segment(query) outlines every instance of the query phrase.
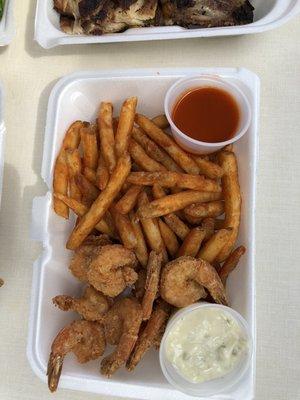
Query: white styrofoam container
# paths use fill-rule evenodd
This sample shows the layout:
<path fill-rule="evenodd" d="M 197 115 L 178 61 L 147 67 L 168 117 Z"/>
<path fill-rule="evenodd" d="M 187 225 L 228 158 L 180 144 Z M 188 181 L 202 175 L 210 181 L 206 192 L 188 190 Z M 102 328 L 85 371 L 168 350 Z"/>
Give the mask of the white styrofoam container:
<path fill-rule="evenodd" d="M 5 0 L 4 10 L 2 18 L 0 21 L 0 46 L 5 46 L 9 44 L 14 34 L 13 12 L 13 0 Z"/>
<path fill-rule="evenodd" d="M 0 207 L 1 205 L 1 198 L 3 183 L 3 179 L 4 159 L 4 137 L 5 133 L 4 116 L 4 112 L 3 114 L 4 108 L 4 91 L 1 82 L 0 83 Z"/>
<path fill-rule="evenodd" d="M 54 86 L 49 101 L 41 175 L 49 190 L 45 196 L 34 198 L 33 207 L 31 235 L 33 239 L 43 242 L 43 252 L 34 265 L 33 278 L 31 312 L 27 353 L 31 367 L 42 380 L 46 382 L 46 369 L 51 343 L 57 332 L 74 318 L 75 314 L 61 312 L 53 306 L 51 299 L 58 294 L 79 295 L 83 286 L 69 273 L 68 266 L 71 252 L 65 249 L 65 244 L 75 220 L 65 221 L 52 211 L 51 198 L 52 176 L 55 159 L 61 145 L 66 128 L 75 120 L 81 119 L 89 121 L 95 119 L 100 102 L 104 100 L 112 100 L 117 114 L 124 99 L 135 94 L 139 98 L 138 111 L 151 117 L 163 112 L 163 103 L 166 90 L 178 79 L 189 74 L 214 74 L 238 85 L 247 96 L 252 107 L 253 117 L 248 133 L 236 145 L 240 170 L 240 179 L 243 198 L 243 213 L 239 239 L 248 249 L 240 266 L 233 274 L 228 283 L 229 296 L 232 306 L 243 315 L 248 322 L 255 342 L 255 289 L 254 281 L 255 233 L 254 227 L 256 171 L 258 138 L 259 80 L 256 75 L 246 69 L 195 68 L 191 69 L 159 69 L 98 72 L 81 72 L 63 78 Z M 151 349 L 133 374 L 123 369 L 119 371 L 109 380 L 99 374 L 99 360 L 83 365 L 78 365 L 72 355 L 66 357 L 60 382 L 60 387 L 130 398 L 160 400 L 182 400 L 191 398 L 173 389 L 166 381 L 161 373 L 157 351 Z M 253 399 L 255 380 L 255 355 L 251 367 L 240 385 L 234 388 L 228 393 L 212 397 L 219 400 L 223 399 L 248 400 Z"/>
<path fill-rule="evenodd" d="M 37 0 L 37 4 L 35 26 L 35 40 L 44 48 L 48 49 L 59 45 L 72 44 L 103 43 L 137 41 L 148 41 L 170 39 L 205 37 L 224 36 L 237 35 L 262 32 L 279 26 L 287 21 L 300 12 L 300 0 L 250 0 L 255 8 L 255 13 L 254 22 L 250 24 L 242 26 L 212 28 L 204 29 L 186 29 L 178 26 L 162 27 L 132 28 L 122 33 L 107 34 L 100 36 L 70 35 L 65 33 L 60 29 L 58 13 L 53 10 L 53 0 Z"/>

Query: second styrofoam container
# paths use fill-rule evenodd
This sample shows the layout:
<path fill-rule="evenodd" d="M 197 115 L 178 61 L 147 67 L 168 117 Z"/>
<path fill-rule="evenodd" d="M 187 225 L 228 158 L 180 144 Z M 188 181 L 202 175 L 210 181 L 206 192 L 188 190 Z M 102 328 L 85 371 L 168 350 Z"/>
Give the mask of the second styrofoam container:
<path fill-rule="evenodd" d="M 47 49 L 60 45 L 73 44 L 102 43 L 137 41 L 146 41 L 187 38 L 239 35 L 246 34 L 263 32 L 278 27 L 289 20 L 300 12 L 300 0 L 250 0 L 255 8 L 254 22 L 250 24 L 241 26 L 194 29 L 186 29 L 178 26 L 160 27 L 135 28 L 129 29 L 124 32 L 120 33 L 105 34 L 101 36 L 71 35 L 65 33 L 60 29 L 59 18 L 58 14 L 53 9 L 53 0 L 37 0 L 37 4 L 35 24 L 35 40 L 43 47 Z"/>
<path fill-rule="evenodd" d="M 35 198 L 33 204 L 31 237 L 43 244 L 43 252 L 34 265 L 30 321 L 27 353 L 30 364 L 35 373 L 45 382 L 47 365 L 51 343 L 59 330 L 75 318 L 76 314 L 62 312 L 53 306 L 51 299 L 58 294 L 79 295 L 83 285 L 75 279 L 67 269 L 72 253 L 65 248 L 65 244 L 74 224 L 74 219 L 67 221 L 57 216 L 52 209 L 51 194 L 54 163 L 67 128 L 71 123 L 78 119 L 90 121 L 96 118 L 100 102 L 105 100 L 113 103 L 116 116 L 125 98 L 134 95 L 138 97 L 138 111 L 152 117 L 163 112 L 165 94 L 170 86 L 177 80 L 187 75 L 213 74 L 239 86 L 247 96 L 251 106 L 253 118 L 247 134 L 236 144 L 243 201 L 242 220 L 238 243 L 246 245 L 247 251 L 239 268 L 233 272 L 228 282 L 228 292 L 232 307 L 242 314 L 248 323 L 255 342 L 255 238 L 254 220 L 255 206 L 255 190 L 258 132 L 259 80 L 255 74 L 243 69 L 217 68 L 194 68 L 190 69 L 161 69 L 96 72 L 82 72 L 65 77 L 55 85 L 49 100 L 41 176 L 49 189 L 45 196 Z M 139 399 L 166 400 L 185 400 L 191 397 L 182 394 L 169 385 L 161 372 L 157 350 L 150 350 L 134 372 L 130 373 L 123 367 L 110 380 L 99 374 L 99 360 L 82 365 L 78 364 L 72 355 L 66 357 L 60 381 L 59 387 L 94 392 L 99 394 Z M 240 384 L 229 391 L 212 397 L 216 400 L 249 400 L 254 398 L 255 366 L 255 356 L 251 365 Z"/>
<path fill-rule="evenodd" d="M 13 0 L 5 0 L 4 10 L 2 18 L 0 21 L 0 46 L 5 46 L 9 44 L 14 34 L 13 10 Z"/>
<path fill-rule="evenodd" d="M 3 179 L 4 159 L 4 139 L 5 135 L 4 114 L 4 91 L 2 85 L 0 81 L 0 207 L 1 205 L 1 199 L 3 183 Z"/>

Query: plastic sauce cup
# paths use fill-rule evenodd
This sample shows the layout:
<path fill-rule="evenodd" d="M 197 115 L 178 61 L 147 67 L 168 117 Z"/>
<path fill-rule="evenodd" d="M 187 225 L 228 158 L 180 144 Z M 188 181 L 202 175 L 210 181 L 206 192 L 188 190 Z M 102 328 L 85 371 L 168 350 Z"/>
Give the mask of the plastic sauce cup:
<path fill-rule="evenodd" d="M 195 154 L 205 154 L 214 152 L 225 146 L 235 142 L 241 138 L 247 131 L 250 125 L 251 119 L 251 109 L 250 104 L 246 96 L 240 88 L 234 84 L 224 80 L 214 75 L 204 75 L 200 76 L 190 76 L 179 80 L 172 85 L 167 92 L 164 104 L 165 114 L 170 125 L 172 134 L 177 143 L 183 148 L 188 151 Z M 193 139 L 177 128 L 173 121 L 172 116 L 173 111 L 178 101 L 185 93 L 196 88 L 212 87 L 223 90 L 230 94 L 235 100 L 239 108 L 240 114 L 240 118 L 239 125 L 236 132 L 232 138 L 223 142 L 214 143 L 204 142 Z"/>
<path fill-rule="evenodd" d="M 186 307 L 176 312 L 169 321 L 161 342 L 159 356 L 161 368 L 164 375 L 170 384 L 180 391 L 188 395 L 197 397 L 202 396 L 209 396 L 223 392 L 223 393 L 239 382 L 242 378 L 249 367 L 253 351 L 253 346 L 251 334 L 247 323 L 239 313 L 232 309 L 223 305 L 200 302 Z M 228 314 L 237 322 L 247 338 L 248 348 L 247 354 L 242 359 L 240 363 L 229 373 L 222 377 L 199 383 L 194 383 L 183 377 L 167 358 L 166 353 L 166 340 L 171 330 L 178 320 L 194 311 L 204 307 L 208 307 L 222 310 Z"/>

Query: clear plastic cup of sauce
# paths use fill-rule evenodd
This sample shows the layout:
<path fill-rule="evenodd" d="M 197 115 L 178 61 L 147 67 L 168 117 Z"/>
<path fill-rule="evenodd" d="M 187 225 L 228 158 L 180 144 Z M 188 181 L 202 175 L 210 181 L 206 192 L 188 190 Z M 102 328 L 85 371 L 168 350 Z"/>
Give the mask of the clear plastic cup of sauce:
<path fill-rule="evenodd" d="M 161 342 L 159 355 L 161 368 L 164 375 L 170 384 L 180 391 L 188 395 L 197 397 L 204 396 L 209 396 L 220 393 L 225 393 L 231 388 L 240 382 L 249 367 L 252 358 L 253 346 L 250 330 L 247 323 L 239 313 L 228 307 L 222 305 L 200 302 L 189 306 L 179 310 L 170 319 Z M 197 317 L 197 312 L 200 317 L 203 310 L 207 312 L 207 310 L 213 311 L 218 315 L 225 315 L 234 325 L 236 330 L 238 328 L 246 345 L 233 368 L 223 375 L 203 381 L 194 381 L 185 375 L 186 370 L 181 370 L 181 364 L 174 364 L 168 353 L 168 341 L 172 340 L 172 334 L 176 333 L 178 340 L 185 341 L 186 347 L 179 347 L 176 341 L 172 343 L 176 356 L 189 360 L 196 355 L 194 350 L 194 346 L 199 346 L 199 343 L 206 342 L 208 347 L 203 353 L 199 353 L 199 359 L 196 358 L 196 368 L 202 368 L 202 362 L 201 358 L 205 353 L 210 358 L 212 350 L 208 343 L 215 343 L 215 340 L 222 340 L 222 336 L 217 338 L 213 337 L 212 331 L 208 329 L 208 333 L 201 332 L 199 338 L 194 337 L 197 333 L 199 327 L 195 326 L 195 334 L 189 332 L 194 328 L 186 325 L 186 334 L 179 330 L 176 331 L 178 324 L 184 325 L 189 317 Z M 228 347 L 229 351 L 236 349 L 230 346 L 232 342 L 228 338 L 224 341 Z M 208 364 L 211 367 L 204 371 L 206 372 L 212 369 L 215 364 L 209 360 Z M 217 352 L 216 363 L 218 368 L 218 360 L 223 357 Z M 228 357 L 227 349 L 224 358 Z"/>
<path fill-rule="evenodd" d="M 251 120 L 251 107 L 246 95 L 237 85 L 215 76 L 201 75 L 203 76 L 189 76 L 179 80 L 170 87 L 166 95 L 164 105 L 165 113 L 170 125 L 173 136 L 177 143 L 183 148 L 191 153 L 200 154 L 204 154 L 214 152 L 225 146 L 235 142 L 241 138 L 248 130 Z"/>

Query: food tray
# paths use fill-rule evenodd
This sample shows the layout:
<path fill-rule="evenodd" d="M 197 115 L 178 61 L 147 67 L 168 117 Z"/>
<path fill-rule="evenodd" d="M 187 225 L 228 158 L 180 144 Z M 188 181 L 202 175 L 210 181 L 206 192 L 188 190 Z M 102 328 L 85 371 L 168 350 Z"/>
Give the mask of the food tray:
<path fill-rule="evenodd" d="M 0 207 L 1 205 L 1 198 L 3 182 L 3 178 L 4 158 L 4 138 L 5 132 L 4 117 L 3 113 L 4 105 L 4 93 L 3 88 L 1 82 L 0 83 Z"/>
<path fill-rule="evenodd" d="M 2 18 L 0 21 L 0 46 L 5 46 L 9 44 L 12 39 L 14 33 L 13 14 L 13 0 L 5 0 L 4 10 Z"/>
<path fill-rule="evenodd" d="M 250 0 L 255 8 L 254 23 L 242 26 L 201 29 L 195 29 L 189 30 L 178 26 L 162 27 L 134 28 L 121 33 L 106 34 L 102 36 L 70 35 L 61 31 L 59 24 L 59 16 L 53 9 L 53 0 L 38 0 L 37 4 L 35 26 L 35 40 L 43 47 L 47 49 L 60 45 L 71 44 L 103 43 L 137 41 L 148 41 L 170 39 L 223 36 L 237 35 L 261 32 L 272 29 L 286 22 L 300 12 L 300 0 Z"/>
<path fill-rule="evenodd" d="M 240 267 L 233 274 L 228 283 L 229 295 L 233 307 L 243 315 L 249 323 L 255 342 L 255 296 L 254 273 L 255 239 L 254 225 L 256 168 L 258 135 L 259 81 L 256 75 L 246 69 L 212 69 L 195 68 L 191 69 L 157 69 L 99 72 L 81 72 L 63 78 L 55 85 L 49 100 L 41 175 L 49 190 L 45 196 L 34 198 L 31 233 L 32 239 L 43 242 L 43 252 L 38 260 L 34 263 L 30 326 L 27 352 L 29 361 L 33 370 L 42 380 L 46 382 L 46 370 L 50 347 L 52 341 L 59 329 L 74 319 L 75 314 L 61 312 L 53 306 L 51 299 L 58 294 L 80 295 L 82 284 L 72 277 L 67 267 L 72 253 L 65 249 L 66 241 L 75 221 L 66 221 L 56 215 L 52 209 L 51 199 L 52 176 L 55 159 L 61 145 L 66 128 L 76 119 L 91 120 L 96 118 L 98 106 L 102 100 L 112 101 L 117 113 L 125 98 L 135 95 L 139 97 L 138 111 L 151 117 L 162 112 L 164 96 L 167 90 L 174 81 L 188 74 L 216 74 L 242 87 L 249 99 L 253 113 L 253 119 L 249 131 L 236 146 L 240 168 L 240 179 L 243 198 L 243 213 L 239 241 L 247 247 L 247 252 Z M 77 364 L 72 356 L 66 358 L 60 382 L 60 387 L 131 398 L 159 400 L 191 399 L 170 386 L 161 373 L 157 351 L 151 349 L 134 373 L 130 373 L 123 369 L 119 371 L 110 380 L 99 374 L 100 360 L 83 365 Z M 255 355 L 251 367 L 240 385 L 227 394 L 212 397 L 217 400 L 224 399 L 248 400 L 254 397 Z"/>

